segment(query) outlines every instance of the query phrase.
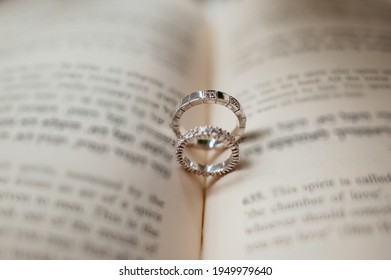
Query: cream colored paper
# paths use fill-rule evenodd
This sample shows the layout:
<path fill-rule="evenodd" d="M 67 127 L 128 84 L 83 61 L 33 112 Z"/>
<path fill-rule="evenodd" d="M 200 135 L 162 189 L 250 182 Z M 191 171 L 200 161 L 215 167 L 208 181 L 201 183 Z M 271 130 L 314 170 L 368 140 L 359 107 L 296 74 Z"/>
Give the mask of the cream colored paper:
<path fill-rule="evenodd" d="M 216 29 L 216 78 L 214 87 L 235 94 L 243 106 L 248 117 L 245 142 L 241 145 L 242 161 L 238 170 L 212 183 L 206 195 L 203 258 L 210 259 L 371 259 L 390 258 L 391 234 L 391 197 L 390 186 L 391 182 L 390 71 L 391 57 L 389 47 L 390 21 L 389 2 L 347 1 L 244 1 L 235 6 L 225 15 Z M 221 114 L 211 115 L 212 120 L 221 119 Z"/>
<path fill-rule="evenodd" d="M 169 127 L 170 115 L 179 99 L 186 95 L 187 91 L 205 83 L 205 47 L 202 43 L 205 31 L 200 13 L 194 5 L 172 1 L 68 1 L 64 2 L 42 1 L 11 1 L 0 3 L 0 61 L 0 195 L 0 258 L 11 259 L 146 259 L 199 259 L 203 198 L 200 182 L 185 175 L 175 164 L 174 138 Z"/>

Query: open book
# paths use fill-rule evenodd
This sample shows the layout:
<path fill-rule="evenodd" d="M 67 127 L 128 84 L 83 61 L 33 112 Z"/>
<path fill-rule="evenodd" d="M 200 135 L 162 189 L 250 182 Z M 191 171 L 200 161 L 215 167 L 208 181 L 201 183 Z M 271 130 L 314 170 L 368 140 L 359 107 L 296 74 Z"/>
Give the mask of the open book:
<path fill-rule="evenodd" d="M 0 1 L 0 258 L 5 259 L 262 259 L 292 259 L 391 258 L 391 3 L 386 1 L 232 1 L 207 21 L 202 7 L 195 2 L 177 1 Z M 246 138 L 240 146 L 241 162 L 235 171 L 220 178 L 204 178 L 191 175 L 179 168 L 175 160 L 175 137 L 170 128 L 171 115 L 178 101 L 191 92 L 208 88 L 226 91 L 240 101 L 247 116 Z M 205 106 L 203 111 L 183 122 L 187 129 L 202 124 L 213 124 L 229 131 L 232 113 Z"/>

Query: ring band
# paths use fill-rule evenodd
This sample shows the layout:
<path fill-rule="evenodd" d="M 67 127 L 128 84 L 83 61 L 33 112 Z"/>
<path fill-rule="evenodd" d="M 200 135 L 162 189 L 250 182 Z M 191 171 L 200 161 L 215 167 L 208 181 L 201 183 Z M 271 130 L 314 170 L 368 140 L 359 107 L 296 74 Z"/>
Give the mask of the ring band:
<path fill-rule="evenodd" d="M 182 136 L 178 139 L 177 146 L 176 158 L 179 164 L 186 170 L 198 175 L 208 176 L 223 175 L 228 173 L 235 168 L 239 160 L 239 145 L 230 133 L 220 128 L 209 126 L 205 126 L 203 127 L 198 127 L 189 130 Z M 206 139 L 210 139 L 224 143 L 227 147 L 231 149 L 231 156 L 226 160 L 216 164 L 203 164 L 192 162 L 188 157 L 184 156 L 184 148 L 196 140 L 204 140 Z"/>
<path fill-rule="evenodd" d="M 220 91 L 212 90 L 203 90 L 201 91 L 196 91 L 185 97 L 178 103 L 177 107 L 172 119 L 171 127 L 178 138 L 182 135 L 181 132 L 180 119 L 184 112 L 193 107 L 203 104 L 216 104 L 224 106 L 231 110 L 235 114 L 238 119 L 238 126 L 230 133 L 237 143 L 244 134 L 246 123 L 246 117 L 244 113 L 243 109 L 238 100 L 226 93 Z M 213 147 L 220 146 L 221 141 L 215 142 Z M 204 144 L 211 147 L 211 143 L 207 140 Z M 201 142 L 196 144 L 202 144 Z"/>

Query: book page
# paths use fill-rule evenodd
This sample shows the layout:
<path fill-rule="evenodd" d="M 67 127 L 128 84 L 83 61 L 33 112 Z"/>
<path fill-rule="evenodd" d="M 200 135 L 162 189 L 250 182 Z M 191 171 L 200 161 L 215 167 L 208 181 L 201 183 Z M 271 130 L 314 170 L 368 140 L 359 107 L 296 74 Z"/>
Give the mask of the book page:
<path fill-rule="evenodd" d="M 243 1 L 226 14 L 216 30 L 217 55 L 215 87 L 234 95 L 241 103 L 247 116 L 246 138 L 241 146 L 241 161 L 236 171 L 211 182 L 206 195 L 204 237 L 204 259 L 373 259 L 391 258 L 391 107 L 391 47 L 391 3 L 382 1 Z M 223 115 L 213 112 L 212 120 L 224 124 Z"/>
<path fill-rule="evenodd" d="M 205 84 L 205 47 L 202 43 L 205 32 L 203 20 L 196 6 L 178 1 L 1 1 L 0 9 L 0 259 L 199 259 L 203 202 L 203 195 L 200 182 L 184 174 L 175 163 L 175 139 L 169 125 L 175 105 L 189 90 L 198 88 Z"/>

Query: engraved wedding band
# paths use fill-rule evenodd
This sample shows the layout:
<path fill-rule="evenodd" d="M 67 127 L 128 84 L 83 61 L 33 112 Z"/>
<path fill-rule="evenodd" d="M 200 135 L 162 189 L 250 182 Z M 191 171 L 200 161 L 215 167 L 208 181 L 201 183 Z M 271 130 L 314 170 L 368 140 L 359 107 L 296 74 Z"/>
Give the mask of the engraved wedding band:
<path fill-rule="evenodd" d="M 181 100 L 178 104 L 172 119 L 171 127 L 178 138 L 176 157 L 177 161 L 185 170 L 198 175 L 208 176 L 223 175 L 232 171 L 236 166 L 239 160 L 239 141 L 244 134 L 246 123 L 246 118 L 243 109 L 237 99 L 226 93 L 215 90 L 203 90 L 194 92 Z M 203 104 L 215 104 L 224 106 L 231 110 L 238 119 L 238 123 L 231 133 L 217 127 L 207 126 L 193 128 L 183 133 L 184 129 L 180 125 L 180 120 L 183 114 L 191 108 Z M 190 145 L 199 148 L 204 148 L 212 149 L 219 148 L 230 149 L 231 153 L 230 157 L 224 161 L 216 164 L 202 164 L 193 162 L 187 157 L 184 154 L 185 147 Z"/>
<path fill-rule="evenodd" d="M 183 135 L 178 139 L 176 157 L 179 164 L 186 170 L 195 174 L 200 175 L 208 176 L 223 175 L 233 170 L 237 164 L 239 160 L 239 149 L 238 144 L 235 140 L 230 134 L 230 133 L 220 128 L 209 126 L 202 127 L 198 127 L 189 130 Z M 212 139 L 226 143 L 226 146 L 231 149 L 231 153 L 230 157 L 226 160 L 222 162 L 215 164 L 205 164 L 195 163 L 190 160 L 184 154 L 184 150 L 187 145 L 195 140 L 205 140 L 207 139 Z"/>
<path fill-rule="evenodd" d="M 235 140 L 235 141 L 239 141 L 243 135 L 245 130 L 246 122 L 246 117 L 244 113 L 243 109 L 238 101 L 233 97 L 226 93 L 220 91 L 212 90 L 205 90 L 201 91 L 197 91 L 187 96 L 181 100 L 178 104 L 172 120 L 171 127 L 178 138 L 182 135 L 181 130 L 183 130 L 180 125 L 180 119 L 183 114 L 189 109 L 196 106 L 203 104 L 215 104 L 224 106 L 231 110 L 235 114 L 238 119 L 238 125 L 231 133 Z M 215 147 L 217 147 L 219 143 L 215 143 Z"/>

